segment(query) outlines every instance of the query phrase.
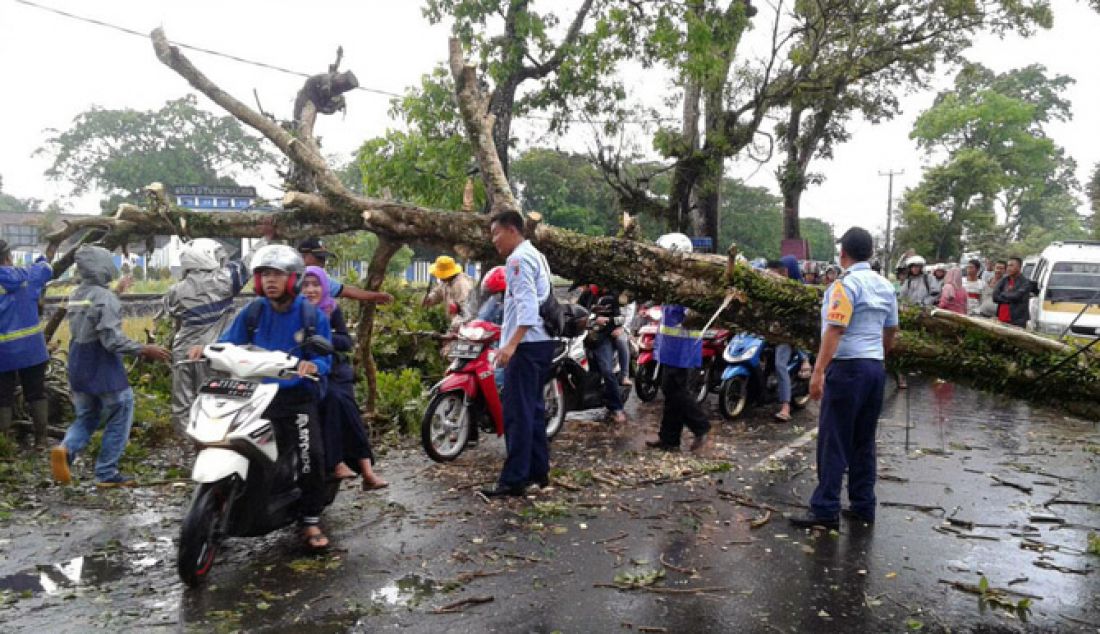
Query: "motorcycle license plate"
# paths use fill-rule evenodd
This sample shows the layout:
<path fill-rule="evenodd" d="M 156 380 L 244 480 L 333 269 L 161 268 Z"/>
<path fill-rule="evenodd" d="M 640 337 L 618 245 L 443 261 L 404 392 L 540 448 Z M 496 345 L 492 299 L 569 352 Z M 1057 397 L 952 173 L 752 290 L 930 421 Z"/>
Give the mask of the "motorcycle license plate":
<path fill-rule="evenodd" d="M 450 357 L 458 359 L 472 359 L 476 358 L 480 355 L 483 345 L 478 343 L 461 342 L 457 342 L 452 345 L 450 352 Z"/>
<path fill-rule="evenodd" d="M 200 388 L 200 393 L 242 398 L 250 398 L 253 394 L 257 384 L 253 382 L 233 379 L 211 379 L 204 383 Z"/>

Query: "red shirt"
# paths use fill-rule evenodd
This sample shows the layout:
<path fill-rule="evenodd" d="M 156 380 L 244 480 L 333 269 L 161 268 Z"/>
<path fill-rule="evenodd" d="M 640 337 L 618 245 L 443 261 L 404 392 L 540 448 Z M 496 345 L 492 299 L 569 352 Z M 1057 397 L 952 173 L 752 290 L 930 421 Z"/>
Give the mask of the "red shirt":
<path fill-rule="evenodd" d="M 1011 323 L 1011 318 L 1010 305 L 1006 303 L 1003 303 L 998 305 L 998 320 L 1004 323 Z M 1015 279 L 1013 277 L 1009 277 L 1006 284 L 1006 290 L 1011 290 L 1014 286 Z"/>

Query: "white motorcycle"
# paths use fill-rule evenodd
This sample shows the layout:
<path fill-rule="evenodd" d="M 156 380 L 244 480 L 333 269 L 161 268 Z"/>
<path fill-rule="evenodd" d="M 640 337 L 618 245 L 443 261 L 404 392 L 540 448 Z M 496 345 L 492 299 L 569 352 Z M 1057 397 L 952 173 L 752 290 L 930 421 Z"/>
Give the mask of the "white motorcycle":
<path fill-rule="evenodd" d="M 300 359 L 284 352 L 268 351 L 256 347 L 220 343 L 204 346 L 203 354 L 212 369 L 227 374 L 228 378 L 211 378 L 202 385 L 191 409 L 186 432 L 199 448 L 192 474 L 196 489 L 190 506 L 183 520 L 178 550 L 177 567 L 180 578 L 190 587 L 200 584 L 212 568 L 219 543 L 227 536 L 243 537 L 264 535 L 293 523 L 297 517 L 296 507 L 301 494 L 296 481 L 297 457 L 296 452 L 280 453 L 277 447 L 275 431 L 270 421 L 261 417 L 278 392 L 278 384 L 259 382 L 265 378 L 288 378 L 296 375 Z M 312 336 L 303 344 L 319 354 L 332 354 L 331 342 L 321 336 Z M 339 481 L 326 484 L 326 505 L 334 499 Z"/>

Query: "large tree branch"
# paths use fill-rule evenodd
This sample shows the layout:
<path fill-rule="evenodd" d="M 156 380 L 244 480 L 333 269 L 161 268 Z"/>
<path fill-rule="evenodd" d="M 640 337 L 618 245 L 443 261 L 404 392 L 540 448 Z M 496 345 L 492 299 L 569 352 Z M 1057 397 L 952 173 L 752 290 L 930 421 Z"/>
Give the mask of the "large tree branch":
<path fill-rule="evenodd" d="M 576 43 L 588 14 L 593 4 L 593 0 L 585 0 L 578 10 L 565 36 L 553 53 L 546 61 L 532 66 L 523 66 L 517 73 L 517 79 L 521 82 L 527 79 L 541 79 L 558 69 L 563 62 L 570 48 Z"/>
<path fill-rule="evenodd" d="M 488 109 L 489 99 L 480 88 L 474 67 L 466 62 L 458 38 L 451 38 L 449 45 L 449 62 L 455 84 L 457 102 L 479 165 L 489 199 L 492 213 L 508 210 L 520 212 L 520 207 L 512 192 L 494 145 L 492 135 L 494 118 Z"/>

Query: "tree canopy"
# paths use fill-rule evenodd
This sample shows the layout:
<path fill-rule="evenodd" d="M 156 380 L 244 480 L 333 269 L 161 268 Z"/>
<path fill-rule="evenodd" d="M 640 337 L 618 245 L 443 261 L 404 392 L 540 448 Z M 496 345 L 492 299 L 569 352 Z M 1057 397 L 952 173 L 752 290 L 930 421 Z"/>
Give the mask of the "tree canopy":
<path fill-rule="evenodd" d="M 926 170 L 920 185 L 907 191 L 902 202 L 902 223 L 898 235 L 898 245 L 913 248 L 938 260 L 957 257 L 965 245 L 987 252 L 1001 250 L 1006 244 L 1081 236 L 1082 230 L 1073 193 L 1077 187 L 1074 162 L 1046 133 L 1046 123 L 1071 119 L 1070 103 L 1061 95 L 1073 79 L 1059 75 L 1049 77 L 1044 67 L 1035 65 L 998 74 L 978 64 L 967 64 L 956 76 L 954 88 L 939 94 L 933 106 L 919 116 L 911 134 L 929 158 L 940 160 Z"/>
<path fill-rule="evenodd" d="M 45 172 L 48 177 L 71 184 L 73 196 L 95 189 L 107 198 L 101 203 L 105 211 L 112 211 L 119 201 L 130 198 L 149 183 L 233 185 L 235 178 L 244 172 L 275 164 L 276 158 L 258 137 L 245 132 L 239 121 L 230 116 L 218 116 L 201 109 L 195 96 L 189 94 L 169 102 L 157 110 L 107 109 L 94 107 L 76 116 L 67 131 L 47 130 L 51 135 L 37 152 L 53 157 L 53 163 Z"/>

